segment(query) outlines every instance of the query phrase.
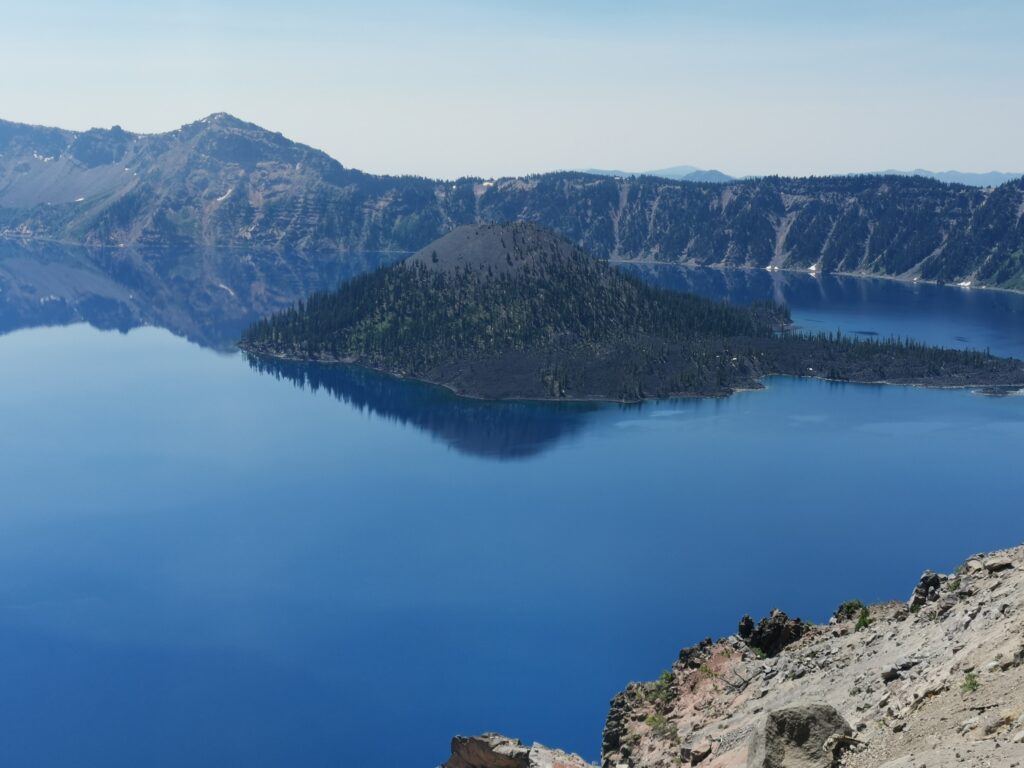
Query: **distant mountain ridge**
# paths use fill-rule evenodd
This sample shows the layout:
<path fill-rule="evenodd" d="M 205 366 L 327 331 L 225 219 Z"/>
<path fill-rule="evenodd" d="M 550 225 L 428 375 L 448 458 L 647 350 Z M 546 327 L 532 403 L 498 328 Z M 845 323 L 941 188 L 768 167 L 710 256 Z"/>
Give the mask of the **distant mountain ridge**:
<path fill-rule="evenodd" d="M 862 175 L 887 176 L 918 176 L 937 180 L 945 183 L 981 187 L 996 187 L 1008 182 L 1020 179 L 1024 174 L 995 171 L 981 172 L 965 172 L 953 170 L 937 172 L 919 168 L 912 170 L 891 169 L 867 174 L 848 174 L 853 176 Z M 619 177 L 651 176 L 670 179 L 697 182 L 723 183 L 755 178 L 751 176 L 740 177 L 728 175 L 717 170 L 704 170 L 688 164 L 666 168 L 639 172 L 601 169 L 585 169 L 581 172 L 597 175 Z"/>
<path fill-rule="evenodd" d="M 1024 289 L 1024 181 L 1019 179 L 991 189 L 943 183 L 918 176 L 763 177 L 718 184 L 687 182 L 649 176 L 615 178 L 570 171 L 492 180 L 473 178 L 443 181 L 415 177 L 377 176 L 347 168 L 322 152 L 226 114 L 216 114 L 164 134 L 142 135 L 115 128 L 81 132 L 0 122 L 0 235 L 105 246 L 248 247 L 254 259 L 275 259 L 264 251 L 416 251 L 458 225 L 525 220 L 548 226 L 599 258 L 672 262 L 731 267 L 832 271 Z"/>
<path fill-rule="evenodd" d="M 964 172 L 952 170 L 937 172 L 921 169 L 915 169 L 911 171 L 890 170 L 879 172 L 883 175 L 921 176 L 935 179 L 947 183 L 981 187 L 995 187 L 1021 178 L 1024 173 L 1011 173 L 995 171 L 983 172 Z"/>
<path fill-rule="evenodd" d="M 595 175 L 621 177 L 651 176 L 669 179 L 696 182 L 723 183 L 736 180 L 735 178 L 717 170 L 702 169 L 688 165 L 680 165 L 661 169 L 638 172 L 631 172 L 615 170 L 595 169 L 586 169 L 581 172 Z"/>

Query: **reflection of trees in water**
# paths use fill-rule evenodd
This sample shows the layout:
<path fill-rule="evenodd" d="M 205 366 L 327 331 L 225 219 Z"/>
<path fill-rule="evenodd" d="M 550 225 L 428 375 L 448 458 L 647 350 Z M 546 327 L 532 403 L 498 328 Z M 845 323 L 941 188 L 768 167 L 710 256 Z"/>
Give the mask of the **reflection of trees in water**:
<path fill-rule="evenodd" d="M 345 403 L 399 423 L 411 425 L 428 432 L 461 452 L 485 457 L 506 459 L 523 458 L 539 454 L 564 439 L 584 429 L 598 414 L 621 406 L 580 403 L 541 403 L 475 400 L 459 397 L 441 388 L 416 382 L 402 380 L 355 366 L 294 362 L 247 355 L 250 366 L 259 372 L 292 381 L 296 386 L 315 392 L 322 390 Z"/>
<path fill-rule="evenodd" d="M 0 240 L 0 333 L 28 327 L 86 322 L 98 328 L 125 331 L 141 325 L 157 325 L 209 348 L 232 349 L 245 327 L 256 320 L 316 290 L 330 289 L 352 276 L 400 258 L 401 254 L 310 254 L 239 250 L 125 249 L 95 249 L 32 241 Z"/>

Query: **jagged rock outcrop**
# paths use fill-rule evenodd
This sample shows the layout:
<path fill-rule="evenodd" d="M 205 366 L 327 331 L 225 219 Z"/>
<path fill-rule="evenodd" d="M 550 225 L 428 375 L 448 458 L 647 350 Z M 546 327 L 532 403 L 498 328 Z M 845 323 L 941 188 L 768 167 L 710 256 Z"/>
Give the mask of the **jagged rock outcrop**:
<path fill-rule="evenodd" d="M 918 609 L 927 603 L 932 602 L 938 599 L 940 595 L 940 589 L 944 580 L 942 576 L 930 570 L 926 570 L 922 575 L 909 601 L 909 606 L 912 611 Z"/>
<path fill-rule="evenodd" d="M 776 710 L 769 713 L 753 733 L 746 768 L 836 768 L 841 755 L 849 743 L 846 739 L 852 735 L 852 727 L 834 707 L 824 704 L 811 704 Z"/>
<path fill-rule="evenodd" d="M 712 638 L 708 637 L 691 647 L 684 648 L 680 651 L 678 659 L 679 663 L 689 668 L 694 669 L 698 668 L 714 644 Z"/>
<path fill-rule="evenodd" d="M 548 748 L 536 743 L 531 746 L 526 746 L 516 739 L 511 739 L 495 733 L 489 733 L 470 737 L 457 736 L 452 739 L 451 756 L 442 768 L 594 768 L 579 756 Z"/>
<path fill-rule="evenodd" d="M 749 615 L 743 616 L 739 624 L 738 634 L 752 648 L 759 650 L 769 657 L 777 656 L 782 650 L 802 637 L 808 626 L 798 618 L 792 619 L 779 609 L 773 609 L 768 617 L 761 619 L 756 625 Z"/>

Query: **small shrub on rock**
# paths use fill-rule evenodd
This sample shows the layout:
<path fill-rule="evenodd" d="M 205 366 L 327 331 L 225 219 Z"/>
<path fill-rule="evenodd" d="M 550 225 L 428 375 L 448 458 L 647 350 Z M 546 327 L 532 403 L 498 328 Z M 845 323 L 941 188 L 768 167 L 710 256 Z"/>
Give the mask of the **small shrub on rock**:
<path fill-rule="evenodd" d="M 650 727 L 653 735 L 659 739 L 671 741 L 678 741 L 678 732 L 674 724 L 661 714 L 650 714 L 645 720 L 646 724 Z"/>
<path fill-rule="evenodd" d="M 980 686 L 980 681 L 977 675 L 973 672 L 967 672 L 961 686 L 961 691 L 964 693 L 970 693 L 978 690 Z"/>
<path fill-rule="evenodd" d="M 870 615 L 870 610 L 866 607 L 861 607 L 855 628 L 856 632 L 869 627 L 873 621 Z"/>
<path fill-rule="evenodd" d="M 864 603 L 860 599 L 855 599 L 844 602 L 835 611 L 834 615 L 837 620 L 850 620 L 858 616 L 865 607 Z"/>

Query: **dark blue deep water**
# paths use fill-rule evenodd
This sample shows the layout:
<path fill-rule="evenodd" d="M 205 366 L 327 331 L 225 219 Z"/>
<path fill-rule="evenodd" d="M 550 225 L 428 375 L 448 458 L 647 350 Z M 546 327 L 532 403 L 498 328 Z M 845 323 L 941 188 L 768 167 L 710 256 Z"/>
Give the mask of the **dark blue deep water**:
<path fill-rule="evenodd" d="M 22 766 L 433 766 L 445 759 L 452 734 L 495 730 L 597 756 L 608 699 L 629 680 L 653 678 L 689 643 L 734 631 L 741 613 L 763 614 L 774 606 L 819 622 L 842 600 L 905 598 L 923 568 L 950 568 L 969 554 L 1024 541 L 1019 466 L 1024 444 L 1024 397 L 991 398 L 966 392 L 770 379 L 766 390 L 719 400 L 595 406 L 480 403 L 360 371 L 285 367 L 261 372 L 220 343 L 202 346 L 156 326 L 104 331 L 84 323 L 22 328 L 10 303 L 0 344 L 0 764 Z M 803 328 L 901 335 L 1024 356 L 1024 296 L 873 281 L 649 268 L 651 279 L 739 299 L 783 297 Z M 175 332 L 204 339 L 202 319 L 191 330 Z"/>

